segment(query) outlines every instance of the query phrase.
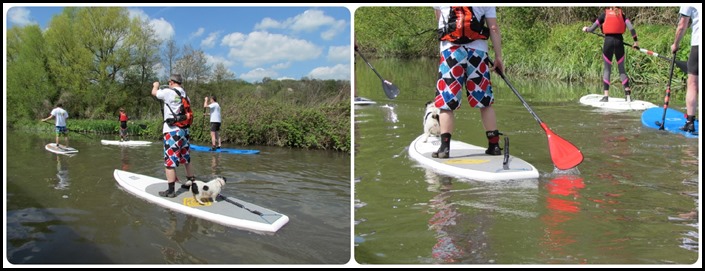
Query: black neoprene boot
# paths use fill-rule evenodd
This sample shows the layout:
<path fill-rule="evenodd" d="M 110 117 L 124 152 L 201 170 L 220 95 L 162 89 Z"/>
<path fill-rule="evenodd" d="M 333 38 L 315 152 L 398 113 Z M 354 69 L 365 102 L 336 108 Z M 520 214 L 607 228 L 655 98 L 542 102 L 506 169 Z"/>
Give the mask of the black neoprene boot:
<path fill-rule="evenodd" d="M 498 130 L 493 130 L 495 131 L 486 131 L 486 135 L 488 139 L 488 148 L 485 152 L 486 154 L 491 155 L 501 155 L 501 149 L 498 144 L 499 140 L 499 135 L 501 135 Z"/>
<path fill-rule="evenodd" d="M 449 157 L 449 146 L 451 138 L 451 134 L 449 133 L 444 133 L 440 135 L 441 141 L 441 145 L 437 151 L 432 153 L 432 157 L 435 158 L 440 158 L 444 159 Z"/>

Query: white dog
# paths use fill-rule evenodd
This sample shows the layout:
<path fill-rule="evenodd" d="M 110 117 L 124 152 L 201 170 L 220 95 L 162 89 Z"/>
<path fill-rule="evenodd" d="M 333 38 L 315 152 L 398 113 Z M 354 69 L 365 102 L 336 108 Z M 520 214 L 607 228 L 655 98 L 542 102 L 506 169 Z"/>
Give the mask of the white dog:
<path fill-rule="evenodd" d="M 217 177 L 209 182 L 197 181 L 199 180 L 192 181 L 190 188 L 194 198 L 202 205 L 204 205 L 203 199 L 210 199 L 211 202 L 215 202 L 216 199 L 226 183 L 226 179 L 223 177 Z"/>
<path fill-rule="evenodd" d="M 427 142 L 428 138 L 433 135 L 437 137 L 440 136 L 440 125 L 439 118 L 440 110 L 434 105 L 432 101 L 426 102 L 426 108 L 423 120 L 424 138 L 423 143 Z"/>

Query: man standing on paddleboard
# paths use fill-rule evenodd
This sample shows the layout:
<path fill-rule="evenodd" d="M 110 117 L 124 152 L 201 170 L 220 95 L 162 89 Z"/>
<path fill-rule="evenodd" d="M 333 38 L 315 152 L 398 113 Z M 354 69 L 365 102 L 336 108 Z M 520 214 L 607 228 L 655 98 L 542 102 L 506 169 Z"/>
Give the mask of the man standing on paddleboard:
<path fill-rule="evenodd" d="M 440 130 L 441 145 L 438 151 L 432 153 L 433 158 L 449 158 L 451 135 L 454 128 L 454 110 L 458 109 L 462 102 L 462 92 L 464 86 L 469 106 L 480 109 L 481 118 L 489 144 L 488 149 L 484 152 L 489 155 L 501 155 L 501 150 L 498 143 L 500 134 L 497 128 L 495 111 L 492 106 L 494 100 L 490 78 L 490 70 L 503 73 L 504 69 L 501 50 L 501 35 L 496 16 L 496 7 L 467 7 L 435 6 L 434 10 L 438 21 L 438 35 L 440 42 L 440 53 L 441 59 L 438 71 L 438 79 L 436 83 L 436 96 L 434 102 L 435 106 L 441 110 L 440 117 Z M 489 54 L 489 47 L 487 39 L 491 39 L 495 56 L 494 65 L 490 68 L 488 64 Z"/>
<path fill-rule="evenodd" d="M 62 108 L 62 104 L 58 103 L 56 107 L 51 111 L 48 117 L 41 120 L 43 122 L 55 117 L 56 119 L 55 125 L 56 139 L 56 146 L 59 147 L 59 135 L 63 135 L 65 139 L 65 146 L 67 149 L 69 145 L 68 134 L 67 123 L 66 121 L 69 116 L 67 111 Z"/>
<path fill-rule="evenodd" d="M 699 18 L 699 12 L 694 6 L 682 6 L 679 11 L 680 15 L 680 19 L 676 31 L 675 40 L 671 47 L 673 54 L 677 52 L 680 42 L 683 37 L 688 26 L 689 19 L 692 30 L 690 52 L 687 64 L 687 69 L 688 73 L 687 78 L 686 107 L 686 124 L 680 129 L 691 133 L 695 132 L 694 122 L 697 111 L 698 102 L 699 56 L 698 50 L 701 39 L 701 32 L 700 28 L 701 24 Z"/>
<path fill-rule="evenodd" d="M 175 118 L 171 112 L 179 112 L 181 105 L 181 96 L 186 96 L 186 92 L 181 85 L 183 81 L 180 74 L 172 74 L 169 79 L 167 88 L 160 88 L 160 82 L 153 82 L 152 95 L 164 102 L 164 120 L 163 129 L 164 151 L 164 161 L 166 177 L 168 182 L 168 190 L 158 192 L 160 196 L 173 198 L 176 197 L 175 189 L 175 185 L 177 178 L 175 170 L 180 164 L 184 164 L 187 176 L 187 185 L 181 185 L 188 187 L 195 178 L 190 162 L 189 143 L 190 137 L 188 128 L 180 128 L 167 120 Z"/>

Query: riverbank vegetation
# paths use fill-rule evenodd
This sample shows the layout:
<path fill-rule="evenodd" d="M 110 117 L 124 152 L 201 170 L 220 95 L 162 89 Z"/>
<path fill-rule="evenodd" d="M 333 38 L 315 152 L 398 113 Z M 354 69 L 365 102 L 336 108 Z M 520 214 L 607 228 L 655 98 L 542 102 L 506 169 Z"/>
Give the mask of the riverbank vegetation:
<path fill-rule="evenodd" d="M 598 82 L 602 76 L 603 63 L 601 50 L 603 38 L 597 35 L 583 32 L 582 28 L 593 23 L 605 7 L 497 7 L 497 18 L 502 36 L 502 50 L 507 74 L 537 79 L 570 82 Z M 354 31 L 357 44 L 362 53 L 371 58 L 438 58 L 438 43 L 435 30 L 437 24 L 433 8 L 427 7 L 360 7 L 354 12 L 355 27 Z M 679 7 L 623 7 L 624 12 L 635 26 L 640 47 L 671 58 L 670 47 L 674 39 Z M 663 92 L 669 77 L 670 62 L 626 47 L 626 72 L 634 84 L 654 84 L 662 87 L 649 90 Z M 690 49 L 691 29 L 687 29 L 676 58 L 686 62 Z M 674 72 L 674 88 L 684 89 L 686 74 L 676 68 Z M 624 34 L 624 43 L 634 44 L 628 32 Z M 617 68 L 614 64 L 612 79 L 618 81 Z"/>

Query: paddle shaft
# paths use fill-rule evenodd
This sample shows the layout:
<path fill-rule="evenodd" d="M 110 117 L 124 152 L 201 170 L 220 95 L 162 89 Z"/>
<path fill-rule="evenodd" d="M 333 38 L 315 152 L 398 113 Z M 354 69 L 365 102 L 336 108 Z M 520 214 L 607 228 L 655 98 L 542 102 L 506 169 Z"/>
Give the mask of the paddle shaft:
<path fill-rule="evenodd" d="M 576 146 L 554 133 L 538 116 L 531 108 L 528 104 L 504 75 L 503 72 L 495 70 L 498 73 L 513 92 L 520 100 L 526 109 L 527 109 L 542 128 L 546 134 L 548 142 L 549 150 L 550 155 L 555 167 L 562 170 L 566 170 L 577 166 L 582 162 L 584 158 L 580 150 Z M 487 57 L 487 61 L 494 67 L 494 63 Z"/>
<path fill-rule="evenodd" d="M 496 71 L 510 88 L 514 93 L 520 100 L 524 106 L 531 114 L 534 118 L 540 125 L 543 123 L 539 117 L 531 108 L 521 95 L 518 92 L 514 87 L 508 80 L 502 72 L 498 72 Z M 494 64 L 488 57 L 487 60 L 493 67 L 495 65 Z"/>
<path fill-rule="evenodd" d="M 360 52 L 360 51 L 356 49 L 356 51 L 362 58 L 365 62 L 374 72 L 383 82 L 385 80 L 382 77 L 376 70 L 367 60 Z"/>
<path fill-rule="evenodd" d="M 665 122 L 666 114 L 668 107 L 670 99 L 671 85 L 672 80 L 674 71 L 675 61 L 671 61 L 668 84 L 667 83 L 666 95 L 664 99 L 664 110 L 661 123 L 660 124 L 659 130 L 664 130 L 664 126 Z M 676 54 L 674 52 L 674 58 L 672 59 L 675 59 Z"/>
<path fill-rule="evenodd" d="M 648 55 L 652 55 L 668 61 L 671 62 L 675 59 L 675 54 L 673 58 L 673 59 L 663 56 L 650 50 L 644 49 L 637 46 L 635 47 L 631 44 L 621 41 L 624 45 L 628 46 Z M 680 61 L 676 60 L 676 61 L 678 65 L 679 69 L 685 73 L 687 72 L 687 62 L 683 61 Z M 599 36 L 604 38 L 605 36 L 602 34 L 593 32 L 589 32 L 591 33 Z"/>

